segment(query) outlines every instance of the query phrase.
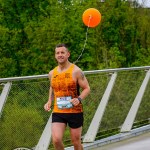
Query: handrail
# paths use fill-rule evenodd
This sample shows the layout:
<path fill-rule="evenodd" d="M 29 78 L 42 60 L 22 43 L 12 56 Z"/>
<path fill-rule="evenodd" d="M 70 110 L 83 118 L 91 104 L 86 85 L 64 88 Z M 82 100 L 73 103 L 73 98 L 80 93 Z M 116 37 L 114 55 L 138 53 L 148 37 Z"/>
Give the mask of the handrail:
<path fill-rule="evenodd" d="M 4 78 L 0 78 L 0 82 L 4 82 L 13 81 L 25 80 L 32 79 L 37 79 L 44 78 L 48 78 L 48 74 L 43 74 L 45 75 L 37 75 L 29 76 L 15 77 Z"/>
<path fill-rule="evenodd" d="M 92 74 L 103 73 L 107 73 L 105 72 L 110 73 L 122 71 L 126 71 L 137 70 L 141 70 L 141 69 L 145 70 L 150 69 L 150 66 L 143 66 L 139 67 L 134 67 L 126 68 L 122 68 L 108 69 L 98 70 L 84 71 L 85 74 Z M 22 80 L 35 79 L 44 78 L 48 78 L 48 74 L 43 74 L 45 75 L 37 75 L 29 76 L 15 77 L 4 78 L 0 78 L 0 82 L 16 81 Z"/>

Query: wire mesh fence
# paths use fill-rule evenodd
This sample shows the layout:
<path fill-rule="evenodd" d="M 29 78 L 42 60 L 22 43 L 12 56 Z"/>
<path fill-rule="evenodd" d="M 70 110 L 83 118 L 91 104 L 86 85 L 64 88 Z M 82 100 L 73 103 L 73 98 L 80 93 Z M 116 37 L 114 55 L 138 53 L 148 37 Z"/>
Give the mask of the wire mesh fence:
<path fill-rule="evenodd" d="M 49 86 L 50 85 L 49 81 L 46 77 L 45 79 L 39 79 L 20 81 L 13 81 L 10 92 L 1 117 L 0 120 L 0 150 L 12 150 L 18 147 L 34 148 L 37 144 L 47 122 L 51 112 L 45 112 L 43 106 L 47 102 L 48 98 Z M 102 121 L 100 125 L 98 135 L 97 133 L 97 138 L 102 138 L 110 134 L 114 130 L 118 132 L 124 121 L 129 111 L 131 106 L 145 76 L 146 71 L 142 70 L 137 70 L 135 71 L 123 71 L 119 72 L 107 106 Z M 82 134 L 83 138 L 86 133 L 94 115 L 104 93 L 109 81 L 110 81 L 111 75 L 110 73 L 106 72 L 107 73 L 87 74 L 86 76 L 89 82 L 91 88 L 91 92 L 89 96 L 83 101 L 84 115 L 84 124 Z M 150 81 L 147 87 L 141 104 L 137 115 L 135 120 L 135 124 L 147 120 L 150 116 Z M 66 147 L 71 145 L 69 132 L 69 128 L 67 127 L 64 137 L 65 148 Z M 53 149 L 53 145 L 50 143 L 49 149 Z M 2 90 L 3 84 L 0 88 L 1 92 Z"/>

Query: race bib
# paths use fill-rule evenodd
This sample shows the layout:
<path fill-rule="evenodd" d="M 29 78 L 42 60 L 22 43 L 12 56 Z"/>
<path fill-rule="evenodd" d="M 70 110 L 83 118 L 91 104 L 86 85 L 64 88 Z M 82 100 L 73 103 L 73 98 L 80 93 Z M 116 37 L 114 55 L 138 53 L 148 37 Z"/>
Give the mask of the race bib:
<path fill-rule="evenodd" d="M 59 109 L 68 108 L 72 108 L 73 106 L 71 102 L 69 101 L 73 98 L 71 96 L 67 96 L 65 97 L 57 97 L 57 105 Z"/>

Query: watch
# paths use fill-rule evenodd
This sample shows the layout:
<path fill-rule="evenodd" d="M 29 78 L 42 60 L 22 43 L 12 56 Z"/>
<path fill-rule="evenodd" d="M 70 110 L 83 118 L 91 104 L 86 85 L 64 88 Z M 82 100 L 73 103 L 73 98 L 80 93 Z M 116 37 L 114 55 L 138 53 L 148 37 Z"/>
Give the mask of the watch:
<path fill-rule="evenodd" d="M 78 99 L 80 102 L 80 104 L 82 100 L 79 96 Z"/>

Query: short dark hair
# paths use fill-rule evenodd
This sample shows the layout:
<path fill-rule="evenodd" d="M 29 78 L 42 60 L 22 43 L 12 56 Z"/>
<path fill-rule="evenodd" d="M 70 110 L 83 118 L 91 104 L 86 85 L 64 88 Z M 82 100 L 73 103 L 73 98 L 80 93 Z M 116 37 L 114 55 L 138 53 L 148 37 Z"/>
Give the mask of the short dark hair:
<path fill-rule="evenodd" d="M 68 48 L 67 44 L 61 43 L 59 44 L 57 44 L 55 48 L 64 47 L 68 50 Z"/>

